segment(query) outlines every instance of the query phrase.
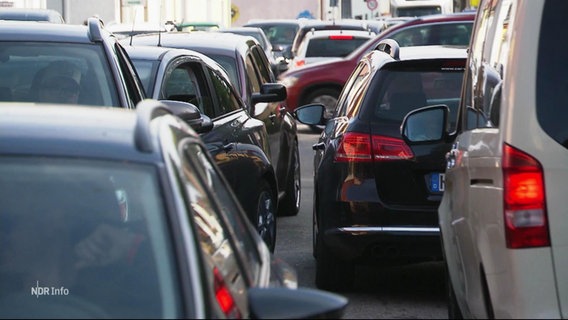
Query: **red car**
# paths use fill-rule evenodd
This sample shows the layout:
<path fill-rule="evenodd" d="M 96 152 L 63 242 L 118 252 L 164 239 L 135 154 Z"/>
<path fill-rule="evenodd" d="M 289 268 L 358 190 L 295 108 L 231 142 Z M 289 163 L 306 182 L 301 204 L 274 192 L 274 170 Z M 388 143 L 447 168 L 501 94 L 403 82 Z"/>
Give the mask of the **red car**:
<path fill-rule="evenodd" d="M 318 63 L 314 63 L 303 67 L 285 72 L 279 76 L 279 81 L 287 87 L 287 106 L 291 112 L 300 106 L 311 103 L 323 103 L 327 108 L 328 115 L 333 112 L 338 97 L 347 79 L 363 55 L 374 49 L 381 40 L 388 38 L 395 39 L 401 47 L 416 45 L 434 45 L 438 44 L 447 45 L 468 46 L 475 16 L 474 12 L 424 16 L 391 27 L 363 45 L 346 57 Z M 313 126 L 314 131 L 319 131 L 318 127 Z"/>

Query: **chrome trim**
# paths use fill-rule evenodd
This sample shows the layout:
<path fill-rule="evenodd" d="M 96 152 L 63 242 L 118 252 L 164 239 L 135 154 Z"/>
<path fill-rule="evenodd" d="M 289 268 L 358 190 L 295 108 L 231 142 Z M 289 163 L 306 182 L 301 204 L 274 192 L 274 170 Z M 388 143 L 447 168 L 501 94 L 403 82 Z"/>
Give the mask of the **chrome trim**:
<path fill-rule="evenodd" d="M 410 232 L 433 233 L 440 233 L 440 227 L 344 227 L 342 228 L 337 228 L 342 232 L 352 232 L 356 233 L 361 232 L 372 232 L 376 233 L 397 232 Z"/>

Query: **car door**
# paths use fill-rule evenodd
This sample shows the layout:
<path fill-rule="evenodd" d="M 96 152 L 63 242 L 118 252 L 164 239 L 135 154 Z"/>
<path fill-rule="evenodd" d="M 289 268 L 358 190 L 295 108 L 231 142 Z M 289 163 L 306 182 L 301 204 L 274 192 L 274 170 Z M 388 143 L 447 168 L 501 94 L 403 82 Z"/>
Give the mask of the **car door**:
<path fill-rule="evenodd" d="M 263 122 L 268 134 L 270 155 L 269 155 L 277 173 L 279 184 L 285 182 L 285 178 L 288 171 L 289 161 L 290 155 L 288 151 L 292 142 L 291 132 L 293 129 L 293 120 L 287 112 L 284 101 L 272 102 L 259 102 L 253 105 L 252 95 L 256 93 L 260 93 L 262 85 L 270 83 L 277 83 L 266 60 L 264 52 L 257 46 L 253 46 L 247 56 L 245 61 L 248 97 L 251 98 L 248 102 L 251 106 L 251 113 L 253 117 Z M 278 189 L 284 189 L 283 184 Z"/>

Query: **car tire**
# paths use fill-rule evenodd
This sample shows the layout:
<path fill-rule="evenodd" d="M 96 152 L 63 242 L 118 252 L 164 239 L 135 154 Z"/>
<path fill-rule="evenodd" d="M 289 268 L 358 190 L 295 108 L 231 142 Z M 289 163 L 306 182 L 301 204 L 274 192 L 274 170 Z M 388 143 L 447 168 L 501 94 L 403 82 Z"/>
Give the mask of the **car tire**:
<path fill-rule="evenodd" d="M 279 215 L 284 216 L 293 216 L 297 215 L 300 209 L 301 193 L 301 182 L 300 159 L 299 153 L 298 142 L 294 140 L 294 146 L 292 152 L 292 157 L 291 162 L 289 168 L 288 178 L 286 184 L 285 195 L 279 204 Z"/>
<path fill-rule="evenodd" d="M 316 90 L 309 95 L 306 100 L 306 104 L 319 103 L 323 104 L 326 108 L 326 120 L 332 114 L 335 109 L 336 104 L 340 93 L 341 92 L 337 90 L 332 88 L 322 88 Z M 317 134 L 323 130 L 323 126 L 317 125 L 310 125 L 310 129 Z"/>
<path fill-rule="evenodd" d="M 276 214 L 276 204 L 275 197 L 269 185 L 266 181 L 262 181 L 259 186 L 259 190 L 256 203 L 256 227 L 259 234 L 266 244 L 271 253 L 275 251 L 277 225 Z"/>
<path fill-rule="evenodd" d="M 316 258 L 316 270 L 315 281 L 316 287 L 323 290 L 339 292 L 345 292 L 350 290 L 353 286 L 354 274 L 354 265 L 350 262 L 341 260 L 336 258 L 328 247 L 327 248 L 318 234 L 316 237 L 316 250 L 315 254 Z"/>
<path fill-rule="evenodd" d="M 451 282 L 449 274 L 447 270 L 447 265 L 446 268 L 446 282 L 447 292 L 448 314 L 448 318 L 451 319 L 463 319 L 463 316 L 460 307 L 459 307 L 453 286 Z"/>

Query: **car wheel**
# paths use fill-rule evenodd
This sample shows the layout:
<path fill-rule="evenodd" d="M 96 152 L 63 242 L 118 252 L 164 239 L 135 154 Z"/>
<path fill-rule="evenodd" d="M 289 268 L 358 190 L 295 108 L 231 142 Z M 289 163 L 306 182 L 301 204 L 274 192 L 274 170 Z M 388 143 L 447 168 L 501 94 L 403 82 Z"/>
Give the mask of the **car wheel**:
<path fill-rule="evenodd" d="M 447 296 L 448 306 L 448 315 L 449 319 L 463 319 L 463 316 L 460 308 L 458 304 L 456 296 L 450 279 L 449 274 L 446 266 L 446 282 L 447 290 L 448 298 Z"/>
<path fill-rule="evenodd" d="M 292 151 L 292 159 L 290 164 L 288 178 L 284 196 L 279 204 L 279 214 L 282 216 L 294 216 L 298 214 L 300 208 L 301 194 L 301 182 L 300 161 L 298 143 L 296 140 L 294 143 L 294 148 Z"/>
<path fill-rule="evenodd" d="M 269 248 L 270 252 L 274 252 L 276 241 L 276 233 L 277 229 L 276 220 L 276 216 L 275 199 L 272 190 L 266 181 L 260 183 L 257 201 L 256 227 L 261 237 Z"/>
<path fill-rule="evenodd" d="M 321 103 L 326 107 L 325 116 L 326 119 L 330 118 L 331 115 L 335 109 L 338 98 L 340 93 L 338 90 L 330 88 L 323 88 L 317 90 L 310 94 L 306 100 L 307 104 L 316 103 Z M 311 131 L 319 133 L 323 130 L 323 126 L 315 125 L 310 125 Z"/>
<path fill-rule="evenodd" d="M 316 258 L 316 273 L 315 280 L 317 288 L 330 291 L 343 292 L 350 290 L 352 288 L 354 277 L 354 266 L 352 263 L 338 259 L 333 255 L 329 248 L 326 247 L 321 238 L 318 234 L 316 241 L 316 250 L 315 254 Z"/>

